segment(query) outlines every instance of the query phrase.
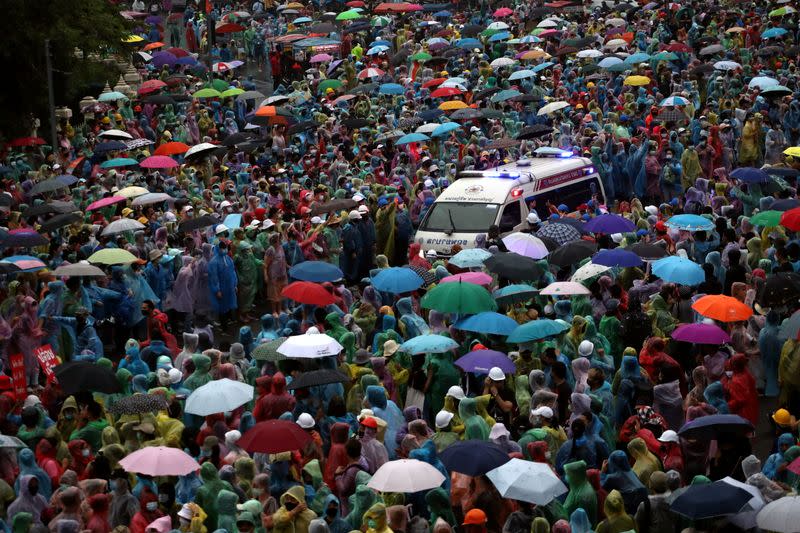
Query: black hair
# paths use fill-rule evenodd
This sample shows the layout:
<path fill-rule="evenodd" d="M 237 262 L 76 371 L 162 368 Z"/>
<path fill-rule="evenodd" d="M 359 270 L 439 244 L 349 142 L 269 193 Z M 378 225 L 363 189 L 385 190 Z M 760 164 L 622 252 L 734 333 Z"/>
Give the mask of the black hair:
<path fill-rule="evenodd" d="M 357 458 L 361 456 L 361 452 L 362 446 L 360 440 L 354 438 L 350 438 L 345 445 L 345 450 L 349 458 Z"/>

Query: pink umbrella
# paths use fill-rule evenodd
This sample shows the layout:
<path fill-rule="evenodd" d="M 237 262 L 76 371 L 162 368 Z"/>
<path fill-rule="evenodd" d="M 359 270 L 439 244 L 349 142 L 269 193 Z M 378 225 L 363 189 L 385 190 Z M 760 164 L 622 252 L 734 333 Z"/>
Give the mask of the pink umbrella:
<path fill-rule="evenodd" d="M 178 166 L 178 164 L 175 160 L 170 157 L 166 156 L 151 156 L 140 162 L 139 166 L 142 168 L 160 169 L 169 168 L 173 168 Z"/>
<path fill-rule="evenodd" d="M 88 211 L 99 209 L 112 205 L 116 203 L 123 202 L 127 201 L 127 198 L 122 196 L 111 196 L 96 201 L 90 204 L 86 209 Z"/>
<path fill-rule="evenodd" d="M 466 273 L 457 274 L 445 277 L 441 281 L 441 283 L 461 282 L 470 283 L 483 286 L 487 286 L 492 283 L 493 279 L 491 276 L 483 272 L 464 272 Z"/>
<path fill-rule="evenodd" d="M 314 64 L 315 63 L 323 63 L 331 61 L 334 57 L 326 53 L 321 53 L 315 55 L 311 57 L 310 62 L 310 63 Z"/>
<path fill-rule="evenodd" d="M 128 472 L 139 473 L 151 476 L 178 476 L 187 475 L 200 469 L 200 464 L 181 449 L 161 446 L 153 446 L 139 449 L 118 462 Z"/>
<path fill-rule="evenodd" d="M 493 17 L 505 17 L 510 15 L 513 14 L 513 10 L 509 8 L 505 7 L 503 7 L 498 9 L 494 12 Z"/>
<path fill-rule="evenodd" d="M 547 29 L 539 33 L 538 37 L 543 38 L 560 35 L 562 31 L 551 29 Z"/>

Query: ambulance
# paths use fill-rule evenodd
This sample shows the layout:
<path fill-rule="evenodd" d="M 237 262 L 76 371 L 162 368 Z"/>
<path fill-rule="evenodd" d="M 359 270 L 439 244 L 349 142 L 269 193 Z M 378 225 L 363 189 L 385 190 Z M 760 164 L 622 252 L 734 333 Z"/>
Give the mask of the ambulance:
<path fill-rule="evenodd" d="M 442 192 L 426 214 L 415 235 L 415 241 L 421 244 L 423 251 L 435 250 L 440 257 L 450 257 L 453 245 L 459 245 L 463 249 L 475 247 L 477 235 L 486 234 L 491 225 L 498 225 L 501 236 L 528 228 L 527 215 L 535 211 L 543 222 L 550 216 L 548 202 L 556 206 L 566 205 L 570 211 L 593 199 L 603 205 L 606 201 L 602 182 L 590 159 L 554 148 L 539 148 L 535 157 L 480 171 L 461 171 L 454 182 Z"/>

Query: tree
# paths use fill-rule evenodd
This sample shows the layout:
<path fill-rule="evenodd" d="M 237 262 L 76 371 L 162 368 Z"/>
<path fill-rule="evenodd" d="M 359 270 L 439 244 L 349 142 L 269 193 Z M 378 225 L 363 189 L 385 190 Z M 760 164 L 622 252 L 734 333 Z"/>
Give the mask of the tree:
<path fill-rule="evenodd" d="M 105 84 L 106 79 L 97 79 L 98 75 L 116 79 L 118 72 L 107 72 L 102 63 L 85 59 L 91 54 L 107 57 L 116 52 L 127 54 L 131 52 L 122 41 L 131 31 L 133 24 L 122 17 L 117 6 L 108 0 L 5 0 L 0 18 L 0 34 L 2 38 L 0 49 L 0 67 L 4 75 L 4 85 L 0 94 L 0 136 L 27 135 L 30 130 L 30 119 L 35 116 L 41 120 L 43 131 L 47 131 L 49 122 L 47 75 L 45 64 L 45 40 L 50 39 L 56 105 L 72 104 L 85 94 L 86 88 L 91 83 Z M 83 54 L 76 54 L 78 48 Z"/>

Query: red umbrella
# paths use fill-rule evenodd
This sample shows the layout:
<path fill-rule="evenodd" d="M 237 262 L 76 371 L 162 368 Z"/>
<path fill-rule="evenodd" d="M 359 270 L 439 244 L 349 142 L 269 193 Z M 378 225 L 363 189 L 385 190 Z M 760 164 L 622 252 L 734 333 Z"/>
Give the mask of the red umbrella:
<path fill-rule="evenodd" d="M 153 155 L 158 155 L 169 156 L 173 155 L 182 154 L 188 151 L 190 147 L 184 143 L 180 142 L 169 142 L 159 146 L 155 151 Z"/>
<path fill-rule="evenodd" d="M 167 84 L 160 80 L 148 80 L 143 82 L 139 88 L 137 92 L 141 95 L 146 94 L 157 91 L 162 88 L 167 86 Z"/>
<path fill-rule="evenodd" d="M 310 434 L 305 431 L 295 422 L 286 420 L 269 420 L 256 424 L 245 433 L 237 443 L 240 447 L 251 453 L 280 453 L 288 451 L 301 450 L 311 439 Z"/>
<path fill-rule="evenodd" d="M 348 7 L 355 8 L 360 7 L 358 8 L 363 8 L 365 7 L 365 3 L 361 0 L 350 0 L 352 1 L 348 1 L 345 5 Z"/>
<path fill-rule="evenodd" d="M 216 25 L 216 29 L 216 33 L 220 34 L 240 32 L 245 30 L 246 28 L 240 24 L 232 23 L 224 23 Z"/>
<path fill-rule="evenodd" d="M 673 42 L 668 45 L 665 49 L 666 51 L 678 53 L 692 53 L 692 48 L 687 45 L 683 43 L 677 42 Z"/>
<path fill-rule="evenodd" d="M 165 46 L 165 43 L 159 41 L 157 42 L 153 42 L 146 45 L 143 49 L 143 51 L 147 52 L 151 50 L 152 50 Z"/>
<path fill-rule="evenodd" d="M 509 8 L 505 7 L 501 7 L 494 12 L 493 17 L 497 18 L 498 17 L 504 17 L 509 16 L 513 14 L 513 10 Z"/>
<path fill-rule="evenodd" d="M 9 142 L 7 146 L 14 147 L 33 146 L 46 144 L 46 141 L 44 139 L 37 137 L 25 137 L 21 138 L 17 138 Z"/>
<path fill-rule="evenodd" d="M 336 301 L 335 297 L 319 284 L 303 281 L 298 281 L 290 284 L 282 290 L 282 296 L 293 300 L 300 303 L 312 305 L 323 306 L 331 304 Z"/>
<path fill-rule="evenodd" d="M 430 80 L 422 84 L 422 88 L 428 88 L 440 85 L 446 81 L 447 81 L 447 78 L 436 78 L 431 80 Z"/>
<path fill-rule="evenodd" d="M 463 94 L 463 93 L 460 89 L 453 87 L 440 87 L 432 92 L 430 96 L 437 98 L 442 97 L 446 97 L 455 96 Z"/>
<path fill-rule="evenodd" d="M 103 198 L 92 203 L 86 208 L 86 211 L 89 211 L 106 207 L 116 203 L 123 202 L 127 201 L 127 198 L 122 196 L 113 196 L 109 197 Z"/>
<path fill-rule="evenodd" d="M 185 57 L 189 56 L 189 52 L 181 48 L 173 47 L 166 50 L 166 52 L 168 52 L 179 58 L 181 57 Z"/>
<path fill-rule="evenodd" d="M 796 208 L 783 212 L 780 219 L 780 224 L 790 230 L 795 232 L 800 231 L 800 208 Z"/>

